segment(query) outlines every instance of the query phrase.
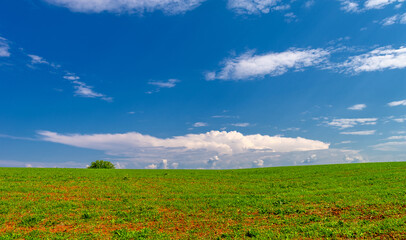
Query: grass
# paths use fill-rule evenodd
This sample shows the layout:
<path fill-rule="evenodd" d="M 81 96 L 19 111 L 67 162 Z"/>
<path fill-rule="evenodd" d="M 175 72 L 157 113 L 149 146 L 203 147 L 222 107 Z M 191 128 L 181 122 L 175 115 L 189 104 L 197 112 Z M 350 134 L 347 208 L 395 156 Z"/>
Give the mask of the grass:
<path fill-rule="evenodd" d="M 406 239 L 406 162 L 379 163 L 313 166 L 234 170 L 113 170 L 0 168 L 0 239 L 220 239 L 346 239 L 351 238 Z"/>

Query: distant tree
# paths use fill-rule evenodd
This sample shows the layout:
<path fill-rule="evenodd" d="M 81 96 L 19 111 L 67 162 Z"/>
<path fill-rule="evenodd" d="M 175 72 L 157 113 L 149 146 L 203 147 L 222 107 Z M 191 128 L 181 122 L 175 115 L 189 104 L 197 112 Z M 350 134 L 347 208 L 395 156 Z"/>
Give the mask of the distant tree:
<path fill-rule="evenodd" d="M 91 165 L 87 168 L 90 169 L 115 169 L 115 167 L 111 162 L 102 160 L 96 160 L 96 161 L 91 163 Z"/>

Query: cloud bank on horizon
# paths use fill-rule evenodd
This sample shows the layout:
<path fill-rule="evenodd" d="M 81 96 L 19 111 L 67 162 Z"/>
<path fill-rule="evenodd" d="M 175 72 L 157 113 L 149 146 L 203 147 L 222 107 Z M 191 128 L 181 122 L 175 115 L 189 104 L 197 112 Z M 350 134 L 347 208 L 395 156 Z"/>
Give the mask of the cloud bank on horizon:
<path fill-rule="evenodd" d="M 178 168 L 234 168 L 251 167 L 255 161 L 264 162 L 264 159 L 268 159 L 268 161 L 260 166 L 288 165 L 293 163 L 292 160 L 282 156 L 288 156 L 297 161 L 295 164 L 306 163 L 311 163 L 302 158 L 303 162 L 292 156 L 297 155 L 305 158 L 308 154 L 302 152 L 312 152 L 312 154 L 321 151 L 322 160 L 326 163 L 336 163 L 349 162 L 343 156 L 355 156 L 357 160 L 363 158 L 354 151 L 329 150 L 330 144 L 315 140 L 306 139 L 301 137 L 293 138 L 255 134 L 256 135 L 244 135 L 239 132 L 235 131 L 228 132 L 224 131 L 212 131 L 200 134 L 188 134 L 184 136 L 177 136 L 170 138 L 159 138 L 134 132 L 119 134 L 93 134 L 89 135 L 81 134 L 63 134 L 47 131 L 38 131 L 41 140 L 78 147 L 104 151 L 109 155 L 129 158 L 127 159 L 138 167 L 151 168 L 151 164 L 157 165 L 163 158 L 168 160 L 172 163 L 176 163 Z M 342 160 L 341 162 L 336 159 L 329 161 L 324 159 L 329 152 L 338 153 Z M 313 159 L 312 164 L 321 162 Z"/>

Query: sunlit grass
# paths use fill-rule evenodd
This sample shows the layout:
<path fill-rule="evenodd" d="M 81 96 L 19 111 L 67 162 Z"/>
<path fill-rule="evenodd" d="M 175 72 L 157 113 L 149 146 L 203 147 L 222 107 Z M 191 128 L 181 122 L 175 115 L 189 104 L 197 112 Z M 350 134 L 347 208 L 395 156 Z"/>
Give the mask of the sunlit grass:
<path fill-rule="evenodd" d="M 237 170 L 116 170 L 0 168 L 0 239 L 76 239 L 222 239 L 249 239 L 306 238 L 310 239 L 343 238 L 385 238 L 406 239 L 406 162 L 384 163 L 289 167 Z"/>

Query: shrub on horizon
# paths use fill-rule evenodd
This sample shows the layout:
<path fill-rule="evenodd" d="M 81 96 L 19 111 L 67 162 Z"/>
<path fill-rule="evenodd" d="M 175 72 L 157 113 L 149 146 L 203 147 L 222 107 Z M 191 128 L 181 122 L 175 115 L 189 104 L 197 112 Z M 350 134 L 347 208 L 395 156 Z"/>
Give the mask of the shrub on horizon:
<path fill-rule="evenodd" d="M 92 162 L 88 168 L 89 169 L 115 169 L 115 167 L 111 162 L 102 160 L 97 160 L 94 162 Z"/>

